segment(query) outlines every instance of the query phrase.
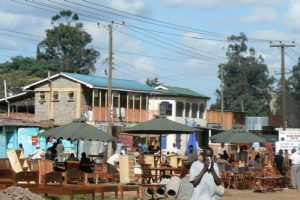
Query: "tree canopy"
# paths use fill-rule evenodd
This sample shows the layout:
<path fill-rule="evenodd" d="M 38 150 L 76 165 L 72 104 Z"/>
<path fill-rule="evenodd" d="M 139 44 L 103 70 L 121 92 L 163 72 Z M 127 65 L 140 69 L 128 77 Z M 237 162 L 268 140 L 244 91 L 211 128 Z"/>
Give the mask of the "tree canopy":
<path fill-rule="evenodd" d="M 59 14 L 52 17 L 52 23 L 55 26 L 51 29 L 46 30 L 47 36 L 44 40 L 39 43 L 38 48 L 37 56 L 37 60 L 42 61 L 49 61 L 53 63 L 53 67 L 54 72 L 72 72 L 84 74 L 90 74 L 95 72 L 95 65 L 97 57 L 100 55 L 99 52 L 92 48 L 86 47 L 91 43 L 92 39 L 90 34 L 83 30 L 83 23 L 77 23 L 79 18 L 77 14 L 75 14 L 67 10 L 63 10 Z"/>
<path fill-rule="evenodd" d="M 92 74 L 95 70 L 95 65 L 97 57 L 101 54 L 93 48 L 86 47 L 91 43 L 92 39 L 91 35 L 84 31 L 82 23 L 78 23 L 79 17 L 78 15 L 68 10 L 64 10 L 53 16 L 52 19 L 53 28 L 46 30 L 47 36 L 43 41 L 41 41 L 37 47 L 37 53 L 36 58 L 19 56 L 12 57 L 11 60 L 0 64 L 0 88 L 4 88 L 3 87 L 3 80 L 6 79 L 7 85 L 7 90 L 11 93 L 15 94 L 21 91 L 21 87 L 47 77 L 48 71 L 52 74 L 62 72 L 69 72 L 85 74 Z M 0 89 L 0 98 L 5 96 L 4 95 L 3 89 Z"/>
<path fill-rule="evenodd" d="M 267 115 L 270 111 L 270 105 L 271 95 L 270 97 L 271 86 L 273 79 L 268 76 L 268 69 L 261 55 L 257 56 L 255 50 L 252 48 L 248 48 L 246 44 L 247 38 L 245 34 L 241 33 L 240 35 L 229 37 L 228 41 L 229 43 L 226 55 L 229 62 L 219 65 L 219 78 L 221 78 L 221 69 L 223 66 L 224 80 L 224 109 L 226 110 L 238 112 L 239 111 L 247 112 L 251 115 Z M 220 90 L 217 90 L 217 102 L 211 106 L 211 109 L 220 109 Z"/>
<path fill-rule="evenodd" d="M 158 79 L 159 78 L 153 78 L 155 79 L 146 78 L 148 79 L 144 82 L 149 86 L 152 87 L 156 87 L 160 85 L 161 85 L 161 84 Z"/>

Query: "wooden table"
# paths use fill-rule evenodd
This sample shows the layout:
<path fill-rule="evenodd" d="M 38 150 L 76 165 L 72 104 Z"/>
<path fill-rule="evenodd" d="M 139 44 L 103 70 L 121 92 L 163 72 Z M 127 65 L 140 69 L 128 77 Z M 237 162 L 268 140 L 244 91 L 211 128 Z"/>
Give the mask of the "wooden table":
<path fill-rule="evenodd" d="M 140 197 L 140 185 L 136 185 L 124 184 L 119 184 L 118 187 L 118 189 L 120 193 L 120 199 L 123 200 L 123 195 L 124 191 L 137 191 L 137 199 L 141 198 Z"/>
<path fill-rule="evenodd" d="M 150 170 L 155 171 L 155 175 L 156 179 L 157 180 L 161 178 L 166 175 L 166 171 L 167 173 L 168 171 L 171 176 L 176 169 L 177 171 L 177 168 L 171 167 L 150 167 Z"/>
<path fill-rule="evenodd" d="M 34 193 L 41 194 L 45 194 L 66 195 L 70 196 L 70 200 L 73 200 L 73 196 L 75 195 L 82 194 L 88 194 L 92 195 L 92 200 L 95 200 L 95 189 L 93 188 L 81 187 L 77 187 L 61 185 L 34 185 L 36 186 L 32 186 L 28 187 L 29 190 Z"/>

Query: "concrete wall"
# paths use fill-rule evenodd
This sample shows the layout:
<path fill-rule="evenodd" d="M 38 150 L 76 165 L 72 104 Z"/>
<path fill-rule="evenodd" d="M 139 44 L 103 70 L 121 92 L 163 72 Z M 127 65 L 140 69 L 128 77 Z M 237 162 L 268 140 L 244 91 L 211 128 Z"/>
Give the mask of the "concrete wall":
<path fill-rule="evenodd" d="M 82 94 L 81 96 L 82 91 L 81 84 L 77 83 L 73 81 L 63 77 L 60 77 L 51 81 L 51 89 L 48 83 L 44 83 L 40 85 L 35 88 L 35 118 L 38 120 L 44 120 L 55 119 L 54 124 L 63 124 L 71 122 L 74 119 L 81 117 L 81 102 Z M 53 95 L 54 92 L 58 92 L 58 100 L 56 101 L 54 100 Z M 44 92 L 45 96 L 45 101 L 41 101 L 41 92 Z M 69 94 L 70 92 L 74 92 L 74 96 L 73 100 L 70 99 Z"/>

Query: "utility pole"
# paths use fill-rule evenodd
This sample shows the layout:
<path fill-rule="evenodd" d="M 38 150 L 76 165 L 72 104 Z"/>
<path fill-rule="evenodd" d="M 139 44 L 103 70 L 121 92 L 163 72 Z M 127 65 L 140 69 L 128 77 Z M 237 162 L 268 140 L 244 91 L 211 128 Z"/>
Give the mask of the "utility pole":
<path fill-rule="evenodd" d="M 111 115 L 112 99 L 112 51 L 113 53 L 112 48 L 113 37 L 112 34 L 112 25 L 110 24 L 108 25 L 109 39 L 109 47 L 108 64 L 108 102 L 107 117 L 108 121 L 107 132 L 108 134 L 112 135 L 112 119 Z"/>
<path fill-rule="evenodd" d="M 7 89 L 6 80 L 4 80 L 4 88 L 5 100 L 7 104 L 7 117 L 10 117 L 10 103 L 7 99 L 8 95 L 7 97 Z"/>
<path fill-rule="evenodd" d="M 285 44 L 281 42 L 278 44 L 272 44 L 272 41 L 270 44 L 270 47 L 276 47 L 280 48 L 281 52 L 281 85 L 282 103 L 282 129 L 285 130 L 286 130 L 287 123 L 286 116 L 286 88 L 285 71 L 285 48 L 291 47 L 295 47 L 295 45 L 293 44 Z"/>
<path fill-rule="evenodd" d="M 224 66 L 225 65 L 221 64 L 221 124 L 223 130 L 224 124 Z"/>

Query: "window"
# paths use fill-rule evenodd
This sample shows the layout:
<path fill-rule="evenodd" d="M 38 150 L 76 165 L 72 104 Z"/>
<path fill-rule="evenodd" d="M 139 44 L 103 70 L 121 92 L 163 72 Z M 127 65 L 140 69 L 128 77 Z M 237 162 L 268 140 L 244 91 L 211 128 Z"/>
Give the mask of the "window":
<path fill-rule="evenodd" d="M 176 116 L 179 117 L 183 117 L 183 112 L 184 106 L 183 102 L 176 102 Z"/>
<path fill-rule="evenodd" d="M 119 99 L 120 93 L 116 91 L 113 91 L 113 107 L 119 107 Z"/>
<path fill-rule="evenodd" d="M 199 109 L 199 118 L 202 119 L 205 111 L 205 104 L 200 104 Z"/>
<path fill-rule="evenodd" d="M 46 98 L 45 100 L 45 92 L 40 92 L 40 100 L 38 101 L 43 102 L 45 102 Z"/>
<path fill-rule="evenodd" d="M 75 99 L 74 98 L 75 94 L 74 96 L 74 91 L 70 91 L 69 93 L 68 91 L 68 101 L 74 101 Z"/>
<path fill-rule="evenodd" d="M 140 105 L 142 105 L 141 109 L 145 110 L 147 107 L 147 102 L 148 104 L 147 99 L 147 97 L 144 93 L 142 96 L 142 104 Z"/>
<path fill-rule="evenodd" d="M 192 106 L 192 118 L 197 118 L 198 106 L 197 104 L 193 103 Z"/>
<path fill-rule="evenodd" d="M 106 106 L 106 91 L 105 90 L 101 90 L 100 92 L 101 98 L 101 105 L 99 106 L 104 107 Z"/>
<path fill-rule="evenodd" d="M 129 103 L 129 108 L 132 109 L 133 107 L 133 102 L 134 94 L 132 93 L 128 93 Z"/>
<path fill-rule="evenodd" d="M 185 117 L 189 117 L 190 109 L 190 103 L 186 103 L 185 106 Z"/>
<path fill-rule="evenodd" d="M 168 102 L 161 102 L 160 107 L 160 114 L 166 115 L 168 116 L 172 116 L 172 104 L 171 104 Z"/>
<path fill-rule="evenodd" d="M 53 97 L 52 101 L 59 101 L 59 98 L 58 91 L 54 91 L 53 93 Z"/>
<path fill-rule="evenodd" d="M 94 94 L 94 106 L 99 106 L 99 92 L 101 91 L 97 90 L 93 90 Z"/>
<path fill-rule="evenodd" d="M 140 109 L 140 94 L 135 94 L 135 104 L 134 108 L 136 109 Z"/>

